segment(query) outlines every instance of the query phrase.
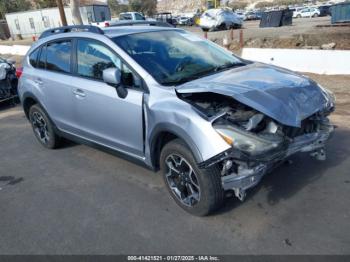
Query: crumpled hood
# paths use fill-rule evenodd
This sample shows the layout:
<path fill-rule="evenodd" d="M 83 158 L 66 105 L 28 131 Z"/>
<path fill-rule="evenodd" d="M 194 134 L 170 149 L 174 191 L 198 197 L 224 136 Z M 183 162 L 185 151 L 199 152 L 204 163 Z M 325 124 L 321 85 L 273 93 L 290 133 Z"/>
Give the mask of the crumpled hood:
<path fill-rule="evenodd" d="M 328 94 L 313 81 L 307 78 L 285 69 L 280 68 L 259 63 L 255 63 L 245 66 L 225 71 L 216 74 L 192 81 L 176 87 L 177 93 L 193 93 L 210 92 L 230 96 L 242 103 L 263 113 L 281 123 L 290 126 L 300 127 L 302 120 L 323 109 L 329 106 L 331 102 Z"/>

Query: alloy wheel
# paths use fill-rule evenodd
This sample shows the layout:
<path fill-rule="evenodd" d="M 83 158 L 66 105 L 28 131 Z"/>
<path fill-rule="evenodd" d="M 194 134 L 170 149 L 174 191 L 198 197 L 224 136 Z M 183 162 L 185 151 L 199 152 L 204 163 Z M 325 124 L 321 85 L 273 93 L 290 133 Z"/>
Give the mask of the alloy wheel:
<path fill-rule="evenodd" d="M 182 156 L 176 154 L 172 154 L 167 157 L 165 161 L 168 169 L 166 175 L 166 180 L 172 192 L 180 202 L 184 205 L 191 207 L 197 204 L 200 200 L 200 190 L 199 181 L 195 172 L 192 167 Z"/>
<path fill-rule="evenodd" d="M 38 112 L 34 112 L 31 117 L 31 121 L 33 126 L 34 131 L 36 135 L 40 140 L 43 144 L 47 144 L 50 139 L 48 128 L 47 124 L 43 116 Z"/>

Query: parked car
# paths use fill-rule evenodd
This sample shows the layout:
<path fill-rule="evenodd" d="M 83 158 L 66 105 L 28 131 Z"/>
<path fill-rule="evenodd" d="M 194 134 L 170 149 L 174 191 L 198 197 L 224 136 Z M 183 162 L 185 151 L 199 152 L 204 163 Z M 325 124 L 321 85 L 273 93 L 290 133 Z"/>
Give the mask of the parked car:
<path fill-rule="evenodd" d="M 324 6 L 319 6 L 318 8 L 320 13 L 319 16 L 331 16 L 331 5 L 322 5 Z"/>
<path fill-rule="evenodd" d="M 173 19 L 172 13 L 168 12 L 161 12 L 163 13 L 158 13 L 155 15 L 155 19 L 158 21 L 160 21 L 168 23 L 173 25 L 174 26 L 178 25 L 177 24 L 177 21 L 174 17 Z"/>
<path fill-rule="evenodd" d="M 244 20 L 246 20 L 246 16 L 244 12 L 235 12 L 235 13 L 239 19 Z"/>
<path fill-rule="evenodd" d="M 31 47 L 23 61 L 23 72 L 19 82 L 19 93 L 25 114 L 31 124 L 37 140 L 45 147 L 51 149 L 59 147 L 63 137 L 107 149 L 147 166 L 155 171 L 160 169 L 167 189 L 177 204 L 189 213 L 196 215 L 205 215 L 220 207 L 224 200 L 225 194 L 231 192 L 243 201 L 248 189 L 258 184 L 264 175 L 296 152 L 308 152 L 319 160 L 325 160 L 325 144 L 334 129 L 327 117 L 334 109 L 334 95 L 307 77 L 275 66 L 244 60 L 213 43 L 181 29 L 166 27 L 131 27 L 102 29 L 90 26 L 79 26 L 77 32 L 76 27 L 58 28 L 47 31 Z"/>
<path fill-rule="evenodd" d="M 143 15 L 143 14 L 136 12 L 123 12 L 125 13 L 120 13 L 119 16 L 119 20 L 146 20 L 144 16 Z"/>
<path fill-rule="evenodd" d="M 293 12 L 293 17 L 297 18 L 314 17 L 318 17 L 320 15 L 320 11 L 316 8 L 305 8 L 298 11 Z"/>
<path fill-rule="evenodd" d="M 4 102 L 10 100 L 15 103 L 17 96 L 17 73 L 15 65 L 15 61 L 14 61 L 10 59 L 5 59 L 0 57 L 0 102 Z"/>
<path fill-rule="evenodd" d="M 259 20 L 261 18 L 261 14 L 259 17 L 259 14 L 256 12 L 248 12 L 247 14 L 246 12 L 245 19 L 246 20 Z"/>
<path fill-rule="evenodd" d="M 183 25 L 190 26 L 194 25 L 194 23 L 193 19 L 189 17 L 182 16 L 177 19 L 177 24 L 179 25 Z"/>
<path fill-rule="evenodd" d="M 243 20 L 238 17 L 233 11 L 226 9 L 210 9 L 205 12 L 201 15 L 200 22 L 199 24 L 203 31 L 225 30 L 227 30 L 233 28 L 239 28 L 243 25 Z"/>
<path fill-rule="evenodd" d="M 306 7 L 295 7 L 293 8 L 289 8 L 290 11 L 293 11 L 293 17 L 296 18 L 296 16 L 298 13 L 299 12 Z"/>

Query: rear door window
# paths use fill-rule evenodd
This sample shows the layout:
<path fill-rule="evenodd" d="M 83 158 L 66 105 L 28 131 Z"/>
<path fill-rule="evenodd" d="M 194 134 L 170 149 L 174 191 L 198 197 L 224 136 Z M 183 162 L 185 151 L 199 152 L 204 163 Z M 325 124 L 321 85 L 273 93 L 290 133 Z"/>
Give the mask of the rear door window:
<path fill-rule="evenodd" d="M 72 48 L 71 46 L 71 42 L 70 40 L 68 41 L 63 41 L 51 43 L 48 44 L 46 48 L 46 69 L 52 71 L 67 73 L 70 73 L 71 57 L 71 52 Z"/>

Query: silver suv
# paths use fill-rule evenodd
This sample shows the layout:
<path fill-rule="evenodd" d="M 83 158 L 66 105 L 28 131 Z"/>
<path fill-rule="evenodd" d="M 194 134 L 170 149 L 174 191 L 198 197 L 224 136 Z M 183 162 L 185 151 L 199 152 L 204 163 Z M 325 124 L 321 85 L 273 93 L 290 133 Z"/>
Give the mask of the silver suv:
<path fill-rule="evenodd" d="M 43 146 L 52 149 L 58 147 L 63 138 L 98 146 L 141 163 L 154 170 L 161 169 L 167 189 L 178 205 L 193 215 L 206 215 L 220 207 L 226 195 L 234 195 L 243 201 L 247 190 L 257 184 L 263 176 L 292 154 L 299 152 L 309 152 L 319 160 L 325 159 L 325 143 L 334 129 L 326 117 L 334 108 L 334 98 L 332 94 L 310 79 L 285 69 L 241 59 L 211 42 L 179 29 L 166 27 L 130 26 L 102 29 L 90 26 L 59 28 L 44 32 L 39 41 L 32 46 L 23 62 L 23 73 L 19 82 L 19 93 L 25 114 L 31 123 L 36 137 Z"/>

